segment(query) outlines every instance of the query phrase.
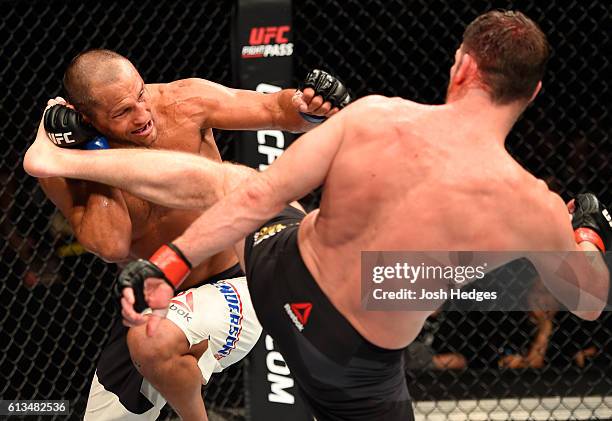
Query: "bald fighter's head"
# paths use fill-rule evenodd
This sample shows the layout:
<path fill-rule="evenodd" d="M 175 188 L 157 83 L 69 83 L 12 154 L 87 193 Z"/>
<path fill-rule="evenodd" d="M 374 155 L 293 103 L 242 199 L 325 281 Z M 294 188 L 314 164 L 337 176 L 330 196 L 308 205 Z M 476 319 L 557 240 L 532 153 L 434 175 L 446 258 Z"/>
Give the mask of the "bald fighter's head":
<path fill-rule="evenodd" d="M 98 49 L 86 51 L 76 56 L 70 63 L 66 69 L 64 74 L 63 83 L 67 98 L 66 99 L 84 114 L 91 115 L 97 103 L 92 91 L 97 86 L 109 84 L 115 81 L 120 77 L 120 73 L 126 70 L 126 67 L 133 67 L 127 58 L 110 50 Z"/>
<path fill-rule="evenodd" d="M 133 143 L 140 145 L 149 145 L 157 138 L 157 133 L 147 91 L 144 82 L 136 69 L 128 59 L 121 55 L 109 50 L 96 49 L 83 52 L 74 58 L 65 71 L 63 80 L 64 88 L 68 102 L 89 119 L 98 130 L 116 140 Z"/>
<path fill-rule="evenodd" d="M 539 90 L 550 52 L 550 47 L 546 37 L 537 24 L 520 12 L 495 10 L 488 12 L 478 17 L 468 25 L 463 35 L 463 41 L 456 54 L 455 63 L 451 71 L 451 80 L 449 84 L 449 96 L 455 91 L 459 91 L 461 87 L 452 84 L 475 84 L 488 92 L 493 103 L 503 105 L 518 101 L 530 102 Z M 457 75 L 459 80 L 454 80 Z"/>

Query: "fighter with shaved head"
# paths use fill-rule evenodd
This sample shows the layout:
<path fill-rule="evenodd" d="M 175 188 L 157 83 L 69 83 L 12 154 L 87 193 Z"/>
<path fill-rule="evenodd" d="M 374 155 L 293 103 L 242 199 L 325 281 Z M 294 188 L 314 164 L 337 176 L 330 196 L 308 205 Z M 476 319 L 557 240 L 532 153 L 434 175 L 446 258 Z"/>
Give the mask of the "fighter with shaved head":
<path fill-rule="evenodd" d="M 61 98 L 51 101 L 45 117 L 45 125 L 53 141 L 60 146 L 92 149 L 141 148 L 181 151 L 202 156 L 213 162 L 221 162 L 221 157 L 214 140 L 212 129 L 277 129 L 300 132 L 316 126 L 316 121 L 331 116 L 349 101 L 348 92 L 339 81 L 327 73 L 315 70 L 308 75 L 303 90 L 287 89 L 271 94 L 231 89 L 209 81 L 195 78 L 157 84 L 146 84 L 136 69 L 127 58 L 108 50 L 91 50 L 78 55 L 67 67 L 63 80 L 67 103 Z M 244 279 L 234 252 L 229 247 L 192 268 L 181 289 L 186 292 L 176 297 L 169 321 L 162 326 L 164 334 L 148 338 L 142 326 L 129 329 L 117 320 L 100 358 L 91 388 L 85 419 L 105 420 L 118 419 L 156 419 L 165 401 L 160 392 L 183 418 L 202 419 L 206 416 L 201 395 L 201 384 L 207 382 L 212 372 L 217 372 L 245 356 L 257 340 L 261 329 L 254 314 Z M 40 179 L 42 188 L 70 222 L 79 241 L 84 247 L 106 260 L 120 264 L 139 257 L 145 258 L 162 245 L 179 235 L 209 206 L 217 201 L 223 193 L 216 185 L 202 186 L 206 206 L 179 210 L 153 204 L 119 189 L 98 183 L 56 177 Z M 242 300 L 239 310 L 229 305 L 231 300 Z M 139 364 L 138 372 L 130 360 L 130 351 Z M 130 166 L 137 167 L 147 163 L 133 161 Z"/>

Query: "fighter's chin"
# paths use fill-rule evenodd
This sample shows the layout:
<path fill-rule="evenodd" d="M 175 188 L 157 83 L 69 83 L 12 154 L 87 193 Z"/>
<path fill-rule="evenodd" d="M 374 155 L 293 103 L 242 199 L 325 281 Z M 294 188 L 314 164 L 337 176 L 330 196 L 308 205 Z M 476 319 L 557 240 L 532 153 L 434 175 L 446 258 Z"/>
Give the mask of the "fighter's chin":
<path fill-rule="evenodd" d="M 158 138 L 158 135 L 157 128 L 154 126 L 151 132 L 147 137 L 146 142 L 147 140 L 147 146 L 150 146 L 156 142 Z"/>

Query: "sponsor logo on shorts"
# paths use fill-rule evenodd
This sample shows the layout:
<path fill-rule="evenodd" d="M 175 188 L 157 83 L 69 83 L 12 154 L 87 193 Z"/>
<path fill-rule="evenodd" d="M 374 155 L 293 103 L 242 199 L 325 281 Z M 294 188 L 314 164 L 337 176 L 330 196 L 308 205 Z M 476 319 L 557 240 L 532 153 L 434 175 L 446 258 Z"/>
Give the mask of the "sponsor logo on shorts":
<path fill-rule="evenodd" d="M 291 56 L 293 53 L 293 43 L 289 42 L 288 35 L 291 29 L 290 25 L 277 26 L 255 27 L 251 28 L 249 36 L 249 45 L 242 46 L 241 56 L 246 59 L 251 58 L 276 57 Z"/>
<path fill-rule="evenodd" d="M 289 227 L 299 225 L 299 223 L 292 223 L 287 225 L 283 224 L 277 224 L 270 226 L 264 227 L 254 234 L 254 242 L 253 246 L 255 246 L 262 242 L 262 241 L 274 236 L 283 230 Z"/>
<path fill-rule="evenodd" d="M 221 348 L 214 353 L 214 357 L 219 360 L 230 355 L 231 351 L 236 348 L 242 328 L 243 312 L 243 308 L 240 295 L 234 285 L 226 281 L 222 281 L 214 284 L 214 285 L 224 297 L 228 306 L 229 314 L 228 318 L 229 326 L 225 340 L 225 342 Z"/>
<path fill-rule="evenodd" d="M 304 327 L 307 323 L 312 307 L 312 303 L 287 303 L 283 306 L 285 310 L 296 327 L 300 332 L 303 331 Z"/>
<path fill-rule="evenodd" d="M 193 292 L 189 291 L 190 292 L 184 292 L 179 293 L 174 299 L 170 301 L 169 311 L 174 311 L 180 316 L 184 318 L 188 324 L 192 319 L 192 314 L 194 310 L 193 297 Z"/>

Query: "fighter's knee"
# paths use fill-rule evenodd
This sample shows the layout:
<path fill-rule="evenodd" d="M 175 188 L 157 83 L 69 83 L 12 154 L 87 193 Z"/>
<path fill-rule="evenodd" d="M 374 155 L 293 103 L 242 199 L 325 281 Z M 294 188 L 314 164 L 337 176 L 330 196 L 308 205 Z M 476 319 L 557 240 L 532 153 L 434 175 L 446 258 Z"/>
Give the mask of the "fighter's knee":
<path fill-rule="evenodd" d="M 162 320 L 157 331 L 154 336 L 148 336 L 146 332 L 146 325 L 133 327 L 129 329 L 127 337 L 127 343 L 131 358 L 138 370 L 142 373 L 150 367 L 160 364 L 176 356 L 182 355 L 189 351 L 189 346 L 183 333 L 178 327 L 168 320 Z"/>
<path fill-rule="evenodd" d="M 129 328 L 127 336 L 127 343 L 130 355 L 134 360 L 136 358 L 141 360 L 147 358 L 149 353 L 147 352 L 146 339 L 146 325 Z"/>

